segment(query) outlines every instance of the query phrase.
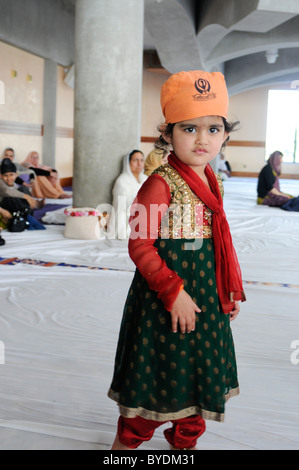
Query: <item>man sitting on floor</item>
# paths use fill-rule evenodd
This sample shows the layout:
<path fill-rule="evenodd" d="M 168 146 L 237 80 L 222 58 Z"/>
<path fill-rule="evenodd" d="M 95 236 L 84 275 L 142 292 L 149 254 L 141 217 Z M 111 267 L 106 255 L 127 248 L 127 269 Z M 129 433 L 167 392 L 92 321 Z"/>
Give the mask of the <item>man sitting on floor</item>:
<path fill-rule="evenodd" d="M 20 190 L 15 188 L 15 181 L 17 177 L 17 172 L 16 167 L 10 159 L 7 158 L 2 160 L 0 167 L 1 178 L 0 181 L 0 210 L 1 218 L 5 229 L 9 220 L 14 212 L 30 212 L 34 209 L 42 207 L 44 204 L 44 200 L 38 201 L 28 194 L 25 193 Z"/>

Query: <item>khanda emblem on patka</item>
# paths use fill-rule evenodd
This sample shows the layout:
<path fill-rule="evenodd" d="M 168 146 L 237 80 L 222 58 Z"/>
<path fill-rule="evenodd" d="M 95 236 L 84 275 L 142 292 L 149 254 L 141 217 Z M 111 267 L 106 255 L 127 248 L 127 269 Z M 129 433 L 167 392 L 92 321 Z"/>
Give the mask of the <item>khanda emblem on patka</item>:
<path fill-rule="evenodd" d="M 192 95 L 194 100 L 197 101 L 204 101 L 211 100 L 216 98 L 216 94 L 211 91 L 211 86 L 209 81 L 205 79 L 201 78 L 200 78 L 194 82 L 195 89 L 196 89 L 198 93 L 194 95 Z"/>

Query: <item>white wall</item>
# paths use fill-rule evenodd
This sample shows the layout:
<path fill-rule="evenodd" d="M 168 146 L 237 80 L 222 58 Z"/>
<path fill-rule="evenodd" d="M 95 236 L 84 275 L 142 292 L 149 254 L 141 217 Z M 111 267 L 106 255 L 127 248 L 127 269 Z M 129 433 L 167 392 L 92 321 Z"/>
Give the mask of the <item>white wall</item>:
<path fill-rule="evenodd" d="M 5 104 L 0 104 L 0 120 L 42 125 L 43 107 L 43 84 L 44 60 L 12 46 L 0 42 L 0 80 L 5 86 Z M 259 172 L 268 157 L 265 153 L 265 148 L 250 146 L 252 141 L 265 142 L 266 134 L 267 111 L 268 89 L 290 89 L 287 85 L 263 87 L 230 97 L 229 120 L 240 120 L 241 124 L 239 130 L 231 135 L 231 140 L 248 142 L 249 146 L 228 146 L 225 152 L 226 156 L 234 171 L 245 172 Z M 62 177 L 68 177 L 73 175 L 73 140 L 70 136 L 73 130 L 74 122 L 74 90 L 64 83 L 65 73 L 63 67 L 57 66 L 57 126 L 66 130 L 66 136 L 56 138 L 56 166 Z M 165 71 L 151 71 L 144 69 L 143 74 L 143 86 L 141 132 L 141 137 L 159 137 L 157 126 L 164 121 L 160 105 L 160 88 L 170 75 Z M 31 150 L 37 150 L 42 155 L 42 137 L 33 135 L 11 134 L 0 133 L 0 154 L 5 147 L 12 146 L 16 152 L 16 161 L 21 162 Z M 283 173 L 288 174 L 299 175 L 299 165 L 283 163 Z M 145 143 L 141 142 L 140 148 L 146 156 L 153 148 L 153 143 Z M 12 70 L 17 71 L 17 77 L 12 76 Z"/>
<path fill-rule="evenodd" d="M 268 99 L 268 91 L 272 89 L 291 89 L 286 85 L 278 85 L 258 88 L 235 96 L 230 97 L 230 118 L 240 120 L 240 130 L 231 135 L 231 139 L 241 141 L 252 142 L 256 141 L 261 142 L 265 142 L 266 138 L 267 113 Z M 265 154 L 265 148 L 253 147 L 242 147 L 228 146 L 225 152 L 227 159 L 231 164 L 233 171 L 258 172 L 265 165 L 265 160 L 270 156 Z M 282 173 L 286 174 L 299 175 L 299 164 L 284 163 L 282 167 Z M 284 118 L 277 113 L 277 119 L 282 119 Z M 275 148 L 271 151 L 279 150 Z"/>
<path fill-rule="evenodd" d="M 26 129 L 26 125 L 34 124 L 41 127 L 43 123 L 43 92 L 44 70 L 44 59 L 4 43 L 0 43 L 0 80 L 4 83 L 5 91 L 5 103 L 0 105 L 0 120 L 8 123 L 19 123 L 24 126 L 24 134 L 18 133 L 6 133 L 0 132 L 0 157 L 5 147 L 12 147 L 15 151 L 17 162 L 22 162 L 31 150 L 39 152 L 42 161 L 42 136 L 30 135 Z M 72 133 L 74 116 L 74 90 L 66 85 L 63 80 L 65 75 L 63 67 L 57 66 L 57 108 L 56 123 L 58 127 L 69 129 Z M 73 156 L 73 138 L 57 137 L 56 142 L 56 167 L 62 177 L 72 176 Z"/>

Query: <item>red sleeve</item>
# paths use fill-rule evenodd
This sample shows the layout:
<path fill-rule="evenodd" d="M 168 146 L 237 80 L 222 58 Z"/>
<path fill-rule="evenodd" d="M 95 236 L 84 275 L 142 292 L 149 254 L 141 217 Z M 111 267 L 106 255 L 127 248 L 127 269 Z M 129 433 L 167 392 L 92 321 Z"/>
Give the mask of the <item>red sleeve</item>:
<path fill-rule="evenodd" d="M 158 229 L 164 214 L 167 210 L 170 204 L 171 199 L 169 187 L 163 178 L 158 175 L 151 175 L 141 187 L 131 208 L 131 214 L 130 221 L 131 232 L 129 242 L 129 255 L 142 275 L 146 280 L 150 288 L 158 293 L 158 296 L 162 301 L 166 309 L 170 311 L 177 296 L 182 287 L 183 283 L 182 279 L 172 270 L 168 268 L 165 260 L 160 257 L 154 244 L 158 234 Z"/>

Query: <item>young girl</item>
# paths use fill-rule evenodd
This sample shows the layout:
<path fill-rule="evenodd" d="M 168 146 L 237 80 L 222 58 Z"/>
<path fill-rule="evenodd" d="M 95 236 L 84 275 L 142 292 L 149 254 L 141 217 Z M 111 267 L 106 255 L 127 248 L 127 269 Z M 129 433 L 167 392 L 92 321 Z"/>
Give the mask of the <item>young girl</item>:
<path fill-rule="evenodd" d="M 137 268 L 126 302 L 116 355 L 114 375 L 108 395 L 118 403 L 120 411 L 117 434 L 111 450 L 133 449 L 152 437 L 155 428 L 169 421 L 173 424 L 163 432 L 172 449 L 194 449 L 198 438 L 205 430 L 205 419 L 223 421 L 226 400 L 239 393 L 235 355 L 230 323 L 239 313 L 239 300 L 245 300 L 240 270 L 222 204 L 222 185 L 220 177 L 216 177 L 209 164 L 219 153 L 233 127 L 227 124 L 228 96 L 223 74 L 193 71 L 174 74 L 164 84 L 161 91 L 161 104 L 166 123 L 160 128 L 164 140 L 174 148 L 166 164 L 157 169 L 142 186 L 136 198 L 136 214 L 132 209 L 129 253 Z"/>

